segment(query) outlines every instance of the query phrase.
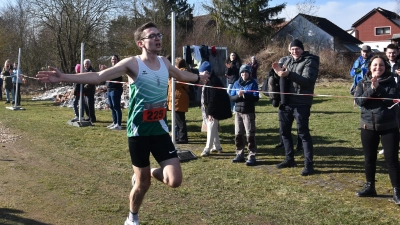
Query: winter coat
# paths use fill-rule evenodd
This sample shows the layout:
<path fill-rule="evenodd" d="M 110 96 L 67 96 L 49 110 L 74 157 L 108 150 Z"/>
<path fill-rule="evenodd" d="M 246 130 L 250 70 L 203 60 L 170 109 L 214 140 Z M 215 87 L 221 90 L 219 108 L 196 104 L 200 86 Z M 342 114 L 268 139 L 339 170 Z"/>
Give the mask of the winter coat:
<path fill-rule="evenodd" d="M 12 77 L 11 76 L 10 72 L 6 70 L 3 67 L 2 73 L 1 73 L 3 77 L 3 88 L 9 90 L 13 89 Z M 12 71 L 12 68 L 11 69 Z"/>
<path fill-rule="evenodd" d="M 355 93 L 355 97 L 387 98 L 387 100 L 377 99 L 359 98 L 355 98 L 356 104 L 361 107 L 361 116 L 360 125 L 361 129 L 364 129 L 377 131 L 386 130 L 398 127 L 395 110 L 387 108 L 394 104 L 392 99 L 398 99 L 399 95 L 398 91 L 396 87 L 396 83 L 391 73 L 387 72 L 378 77 L 379 86 L 375 89 L 371 89 L 371 75 L 366 75 L 358 84 Z"/>
<path fill-rule="evenodd" d="M 188 112 L 189 102 L 189 86 L 186 84 L 179 83 L 175 83 L 175 111 L 182 112 Z M 172 78 L 170 78 L 168 84 L 168 110 L 172 110 Z"/>
<path fill-rule="evenodd" d="M 238 81 L 235 82 L 230 92 L 230 99 L 237 104 L 235 104 L 235 110 L 236 112 L 245 113 L 255 113 L 255 103 L 259 101 L 259 95 L 257 82 L 252 78 L 250 76 L 248 80 L 244 80 L 240 77 Z M 239 97 L 238 94 L 240 90 L 245 90 L 244 97 Z"/>
<path fill-rule="evenodd" d="M 84 91 L 85 95 L 95 95 L 96 89 L 96 85 L 90 84 L 85 84 L 84 87 Z M 96 72 L 91 65 L 87 70 L 84 67 L 84 72 Z"/>
<path fill-rule="evenodd" d="M 239 76 L 239 71 L 241 66 L 240 62 L 239 62 L 236 60 L 232 61 L 228 60 L 226 62 L 227 64 L 231 63 L 233 65 L 230 68 L 226 67 L 225 69 L 225 73 L 228 77 L 229 75 L 228 82 L 229 84 L 233 84 L 234 82 L 238 80 Z"/>
<path fill-rule="evenodd" d="M 288 103 L 290 105 L 312 105 L 313 96 L 309 96 L 314 93 L 314 89 L 316 80 L 318 76 L 319 68 L 319 57 L 311 54 L 307 51 L 304 51 L 302 55 L 296 60 L 292 56 L 287 59 L 284 64 L 289 72 L 289 74 L 286 78 L 288 83 L 288 90 L 284 91 L 289 93 L 306 94 L 310 94 L 310 95 L 287 95 Z"/>
<path fill-rule="evenodd" d="M 252 64 L 251 62 L 246 65 L 249 65 L 251 68 L 251 77 L 256 80 L 257 80 L 257 70 L 259 65 L 257 61 L 256 61 Z"/>
<path fill-rule="evenodd" d="M 218 120 L 222 120 L 227 119 L 232 117 L 232 115 L 229 96 L 227 92 L 223 89 L 207 87 L 204 87 L 203 93 L 204 97 L 204 102 L 205 112 L 207 116 L 210 115 Z M 223 87 L 222 81 L 212 72 L 209 80 L 206 85 L 214 87 Z"/>

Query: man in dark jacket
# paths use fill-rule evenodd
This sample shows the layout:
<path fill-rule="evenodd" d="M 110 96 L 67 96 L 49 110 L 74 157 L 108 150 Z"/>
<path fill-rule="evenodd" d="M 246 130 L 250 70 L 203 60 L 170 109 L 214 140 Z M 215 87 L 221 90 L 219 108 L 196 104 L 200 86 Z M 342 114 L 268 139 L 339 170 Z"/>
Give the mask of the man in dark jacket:
<path fill-rule="evenodd" d="M 309 121 L 310 111 L 313 99 L 314 89 L 315 83 L 318 75 L 319 67 L 319 57 L 311 54 L 304 50 L 303 43 L 299 40 L 295 39 L 290 45 L 291 56 L 287 59 L 282 68 L 275 62 L 272 66 L 280 78 L 280 85 L 281 99 L 278 113 L 280 124 L 280 131 L 284 144 L 286 157 L 284 161 L 275 166 L 280 169 L 283 168 L 295 167 L 293 143 L 291 131 L 294 119 L 296 118 L 298 134 L 302 141 L 304 150 L 304 168 L 300 174 L 304 176 L 310 175 L 314 173 L 313 160 L 313 147 L 312 140 L 309 129 Z"/>

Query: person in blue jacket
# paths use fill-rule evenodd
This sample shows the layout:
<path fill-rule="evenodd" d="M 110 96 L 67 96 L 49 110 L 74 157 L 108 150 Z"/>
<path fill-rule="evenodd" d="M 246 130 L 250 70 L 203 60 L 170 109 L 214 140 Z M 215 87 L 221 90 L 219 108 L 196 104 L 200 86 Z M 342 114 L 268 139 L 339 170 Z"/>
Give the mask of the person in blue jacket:
<path fill-rule="evenodd" d="M 354 96 L 355 88 L 359 81 L 363 79 L 364 75 L 368 72 L 368 66 L 369 62 L 372 57 L 372 54 L 371 47 L 367 45 L 363 45 L 361 49 L 361 54 L 354 63 L 351 70 L 350 69 L 350 74 L 353 78 L 353 83 L 350 89 L 350 94 Z"/>
<path fill-rule="evenodd" d="M 230 94 L 231 101 L 235 103 L 235 135 L 236 155 L 232 162 L 245 162 L 244 153 L 245 144 L 244 137 L 244 133 L 246 133 L 248 155 L 248 159 L 246 162 L 247 166 L 256 166 L 256 157 L 257 147 L 255 139 L 256 126 L 255 123 L 255 103 L 259 101 L 259 95 L 257 82 L 251 76 L 251 67 L 248 65 L 241 65 L 239 72 L 240 76 L 238 80 L 234 83 L 232 88 Z"/>

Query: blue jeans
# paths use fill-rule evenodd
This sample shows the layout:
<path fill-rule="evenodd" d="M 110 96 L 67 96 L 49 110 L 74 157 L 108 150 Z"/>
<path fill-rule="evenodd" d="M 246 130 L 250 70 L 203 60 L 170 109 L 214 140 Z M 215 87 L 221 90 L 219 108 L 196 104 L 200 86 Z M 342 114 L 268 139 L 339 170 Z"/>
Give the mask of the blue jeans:
<path fill-rule="evenodd" d="M 15 100 L 14 99 L 14 90 L 12 89 L 5 89 L 6 94 L 6 98 L 9 103 L 10 101 L 10 92 L 12 96 L 11 101 Z"/>
<path fill-rule="evenodd" d="M 304 152 L 305 164 L 313 164 L 313 145 L 312 140 L 309 129 L 309 122 L 310 112 L 311 106 L 307 105 L 291 106 L 285 105 L 281 105 L 278 112 L 280 128 L 280 133 L 284 144 L 285 150 L 286 160 L 294 160 L 294 154 L 292 134 L 291 132 L 292 128 L 292 124 L 295 118 L 297 124 L 298 136 L 302 141 Z"/>
<path fill-rule="evenodd" d="M 112 112 L 112 119 L 114 124 L 119 124 L 117 125 L 121 126 L 122 119 L 121 100 L 122 90 L 116 89 L 108 89 L 108 100 L 111 112 Z"/>

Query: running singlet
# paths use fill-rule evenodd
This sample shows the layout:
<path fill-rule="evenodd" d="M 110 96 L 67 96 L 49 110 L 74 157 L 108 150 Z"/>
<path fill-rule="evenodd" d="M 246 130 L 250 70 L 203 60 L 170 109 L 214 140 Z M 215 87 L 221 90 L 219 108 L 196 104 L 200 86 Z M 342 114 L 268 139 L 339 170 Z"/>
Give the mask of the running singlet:
<path fill-rule="evenodd" d="M 169 75 L 168 70 L 161 57 L 157 57 L 160 64 L 160 69 L 156 71 L 149 69 L 137 55 L 136 59 L 138 63 L 138 72 L 136 80 L 132 83 L 129 84 L 130 88 L 130 104 L 128 113 L 127 132 L 128 137 L 139 136 L 161 135 L 169 132 L 166 117 L 166 106 L 168 83 L 168 79 Z"/>

